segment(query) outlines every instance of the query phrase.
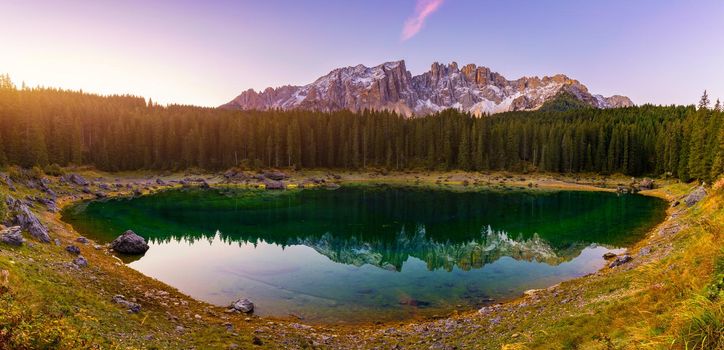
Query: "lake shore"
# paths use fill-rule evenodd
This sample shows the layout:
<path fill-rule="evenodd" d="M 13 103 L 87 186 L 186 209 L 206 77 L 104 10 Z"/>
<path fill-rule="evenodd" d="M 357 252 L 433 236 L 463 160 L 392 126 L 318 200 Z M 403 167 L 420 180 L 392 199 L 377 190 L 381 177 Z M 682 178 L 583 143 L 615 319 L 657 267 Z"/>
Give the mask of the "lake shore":
<path fill-rule="evenodd" d="M 691 271 L 695 267 L 684 259 L 705 244 L 704 239 L 719 243 L 722 223 L 712 218 L 722 218 L 721 190 L 693 209 L 685 210 L 680 206 L 669 209 L 667 220 L 660 224 L 643 240 L 628 250 L 633 260 L 627 264 L 529 293 L 514 301 L 477 310 L 464 311 L 442 318 L 356 326 L 308 325 L 302 320 L 265 318 L 233 313 L 193 299 L 162 283 L 128 268 L 102 246 L 78 242 L 78 234 L 56 214 L 38 206 L 37 214 L 50 230 L 51 238 L 60 240 L 59 245 L 32 242 L 16 249 L 2 245 L 0 268 L 10 272 L 0 308 L 6 316 L 1 321 L 28 324 L 30 334 L 42 334 L 70 347 L 83 348 L 98 344 L 102 347 L 135 348 L 149 347 L 248 348 L 310 347 L 327 348 L 428 348 L 432 345 L 448 348 L 518 346 L 522 348 L 556 348 L 568 341 L 580 346 L 618 344 L 634 341 L 650 327 L 635 310 L 656 309 L 663 315 L 674 311 L 657 300 L 662 297 L 678 300 L 688 298 L 709 281 L 706 277 L 714 273 L 713 261 L 717 251 L 706 250 L 695 279 Z M 390 184 L 437 187 L 463 191 L 491 189 L 616 191 L 619 186 L 630 187 L 631 177 L 582 175 L 439 172 L 340 172 L 320 170 L 287 173 L 282 185 L 288 188 L 366 184 Z M 104 173 L 82 169 L 76 172 L 94 183 L 86 187 L 62 182 L 52 176 L 49 187 L 58 194 L 58 208 L 87 199 L 140 195 L 186 186 L 233 186 L 258 188 L 265 182 L 248 173 L 247 179 L 231 182 L 226 174 L 196 173 Z M 657 179 L 658 188 L 640 193 L 673 201 L 680 199 L 693 186 Z M 72 256 L 63 249 L 70 244 L 78 245 L 89 266 L 80 268 L 72 266 Z M 130 313 L 111 300 L 118 294 L 142 306 L 140 313 Z M 16 180 L 16 192 L 7 192 L 15 197 L 38 196 L 38 190 Z M 708 237 L 695 234 L 701 228 L 688 224 L 692 220 L 708 220 L 712 228 Z M 673 295 L 682 279 L 687 277 L 687 293 L 682 297 Z M 657 282 L 661 273 L 672 274 L 671 281 Z M 669 340 L 671 329 L 663 329 L 661 341 Z M 662 271 L 674 261 L 679 261 L 673 269 Z"/>

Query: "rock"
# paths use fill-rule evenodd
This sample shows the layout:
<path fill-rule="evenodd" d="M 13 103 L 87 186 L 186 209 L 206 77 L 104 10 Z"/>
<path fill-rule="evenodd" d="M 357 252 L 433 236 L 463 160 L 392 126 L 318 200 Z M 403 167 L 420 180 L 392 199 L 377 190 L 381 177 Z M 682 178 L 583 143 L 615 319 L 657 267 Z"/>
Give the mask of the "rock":
<path fill-rule="evenodd" d="M 85 259 L 82 255 L 78 255 L 73 261 L 73 265 L 74 264 L 79 267 L 84 267 L 88 266 L 88 262 L 86 258 Z"/>
<path fill-rule="evenodd" d="M 252 340 L 252 344 L 258 346 L 264 345 L 261 339 L 259 337 L 255 336 L 254 336 Z"/>
<path fill-rule="evenodd" d="M 608 265 L 609 268 L 613 268 L 624 264 L 629 262 L 634 259 L 630 256 L 631 255 L 625 254 L 626 255 L 619 256 Z"/>
<path fill-rule="evenodd" d="M 210 186 L 207 182 L 202 180 L 199 185 L 200 188 L 205 189 L 209 189 L 210 187 Z"/>
<path fill-rule="evenodd" d="M 245 298 L 243 299 L 239 299 L 234 302 L 230 305 L 230 308 L 245 313 L 249 313 L 253 312 L 254 308 L 254 304 L 249 300 Z"/>
<path fill-rule="evenodd" d="M 27 231 L 31 236 L 40 241 L 46 243 L 50 242 L 48 230 L 30 210 L 26 204 L 19 200 L 17 200 L 10 196 L 6 196 L 6 202 L 8 205 L 8 209 L 11 214 L 10 224 L 18 226 Z"/>
<path fill-rule="evenodd" d="M 111 242 L 110 247 L 115 251 L 124 254 L 142 254 L 146 252 L 149 248 L 144 238 L 136 234 L 132 231 L 128 230 Z"/>
<path fill-rule="evenodd" d="M 618 255 L 612 252 L 608 252 L 604 254 L 603 253 L 603 258 L 607 260 L 609 260 L 614 258 Z"/>
<path fill-rule="evenodd" d="M 141 309 L 141 305 L 138 304 L 127 300 L 124 296 L 119 294 L 112 297 L 112 301 L 117 304 L 124 306 L 128 311 L 134 313 L 138 313 Z"/>
<path fill-rule="evenodd" d="M 179 333 L 183 333 L 185 330 L 186 329 L 182 326 L 178 325 L 177 327 L 176 325 L 175 331 Z"/>
<path fill-rule="evenodd" d="M 143 194 L 141 190 L 139 189 L 135 189 L 133 192 L 134 196 L 141 196 Z"/>
<path fill-rule="evenodd" d="M 264 175 L 265 178 L 276 181 L 280 181 L 288 178 L 290 177 L 286 174 L 282 172 L 278 171 L 272 171 L 270 172 L 265 172 Z"/>
<path fill-rule="evenodd" d="M 85 186 L 89 185 L 89 183 L 86 179 L 81 176 L 77 174 L 71 173 L 73 174 L 68 174 L 61 177 L 61 181 L 70 183 L 81 186 Z"/>
<path fill-rule="evenodd" d="M 101 183 L 100 185 L 99 183 L 99 188 L 101 188 L 103 190 L 108 191 L 110 190 L 110 186 L 106 183 Z"/>
<path fill-rule="evenodd" d="M 341 187 L 340 185 L 335 183 L 330 182 L 325 184 L 325 188 L 329 190 L 335 190 L 340 188 Z"/>
<path fill-rule="evenodd" d="M 96 197 L 97 198 L 102 199 L 107 197 L 107 194 L 101 191 L 99 191 L 94 194 Z"/>
<path fill-rule="evenodd" d="M 703 186 L 699 186 L 688 195 L 684 200 L 685 204 L 689 207 L 690 207 L 696 204 L 704 198 L 707 194 L 706 190 Z"/>
<path fill-rule="evenodd" d="M 70 245 L 65 248 L 65 250 L 68 252 L 74 255 L 78 255 L 80 254 L 80 250 L 77 246 L 73 245 Z"/>
<path fill-rule="evenodd" d="M 23 244 L 24 240 L 22 236 L 21 230 L 20 226 L 13 226 L 8 228 L 1 230 L 0 233 L 0 242 L 10 245 L 19 246 Z"/>
<path fill-rule="evenodd" d="M 269 180 L 265 180 L 264 183 L 266 189 L 269 190 L 280 190 L 284 189 L 284 186 L 282 182 L 281 181 Z"/>
<path fill-rule="evenodd" d="M 76 242 L 78 242 L 83 244 L 87 244 L 89 242 L 88 239 L 82 236 L 81 236 L 77 238 L 76 237 Z"/>
<path fill-rule="evenodd" d="M 654 181 L 648 178 L 644 178 L 644 179 L 640 181 L 638 185 L 639 189 L 644 190 L 649 190 L 654 188 Z"/>
<path fill-rule="evenodd" d="M 57 246 L 61 246 L 62 243 L 61 240 L 56 238 L 55 240 L 54 238 L 54 244 Z"/>
<path fill-rule="evenodd" d="M 162 185 L 166 185 L 166 184 L 162 179 L 158 178 L 157 178 L 155 182 L 156 182 L 156 184 L 160 185 L 164 186 Z"/>

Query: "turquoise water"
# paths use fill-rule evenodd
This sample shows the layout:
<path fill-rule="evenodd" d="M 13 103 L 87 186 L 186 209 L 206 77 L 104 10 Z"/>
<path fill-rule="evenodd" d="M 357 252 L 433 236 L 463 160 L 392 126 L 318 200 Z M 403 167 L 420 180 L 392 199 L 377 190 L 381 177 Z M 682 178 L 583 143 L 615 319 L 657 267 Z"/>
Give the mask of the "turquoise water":
<path fill-rule="evenodd" d="M 524 290 L 544 287 L 596 271 L 604 265 L 603 253 L 632 245 L 664 217 L 665 202 L 650 197 L 594 192 L 560 192 L 494 191 L 465 192 L 388 186 L 379 187 L 344 187 L 335 191 L 311 189 L 280 192 L 230 189 L 193 189 L 168 191 L 133 199 L 118 199 L 83 203 L 65 210 L 62 217 L 82 234 L 105 243 L 129 228 L 147 239 L 151 247 L 145 255 L 128 263 L 131 267 L 160 280 L 196 298 L 223 306 L 240 297 L 250 298 L 256 305 L 255 314 L 285 317 L 292 315 L 310 322 L 348 323 L 397 320 L 422 316 L 446 315 L 455 310 L 467 310 L 519 296 Z"/>

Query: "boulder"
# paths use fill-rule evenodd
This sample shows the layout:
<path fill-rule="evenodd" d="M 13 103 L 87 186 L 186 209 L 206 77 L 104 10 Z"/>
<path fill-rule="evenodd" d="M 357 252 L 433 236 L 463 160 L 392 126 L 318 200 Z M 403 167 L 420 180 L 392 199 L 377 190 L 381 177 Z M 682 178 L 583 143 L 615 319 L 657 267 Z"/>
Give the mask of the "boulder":
<path fill-rule="evenodd" d="M 156 182 L 157 185 L 161 185 L 162 186 L 167 184 L 160 178 L 157 178 L 155 182 Z"/>
<path fill-rule="evenodd" d="M 30 210 L 27 205 L 20 200 L 17 200 L 10 196 L 6 196 L 6 201 L 10 215 L 9 223 L 12 225 L 19 226 L 24 230 L 28 231 L 32 237 L 42 242 L 47 243 L 51 241 L 48 233 L 48 230 Z"/>
<path fill-rule="evenodd" d="M 615 253 L 611 252 L 606 252 L 608 253 L 603 254 L 603 258 L 607 260 L 609 260 L 615 258 L 617 255 Z"/>
<path fill-rule="evenodd" d="M 630 255 L 626 254 L 625 255 L 619 256 L 608 265 L 609 268 L 613 268 L 624 264 L 629 262 L 633 259 Z"/>
<path fill-rule="evenodd" d="M 264 183 L 266 189 L 269 190 L 280 190 L 284 189 L 284 186 L 282 182 L 280 181 L 269 180 L 265 180 Z"/>
<path fill-rule="evenodd" d="M 230 306 L 231 309 L 245 313 L 249 313 L 253 312 L 254 308 L 254 304 L 249 300 L 245 298 L 243 299 L 239 299 L 232 303 Z"/>
<path fill-rule="evenodd" d="M 69 245 L 64 249 L 68 252 L 74 255 L 78 255 L 80 254 L 80 250 L 77 246 L 73 245 Z"/>
<path fill-rule="evenodd" d="M 264 175 L 265 178 L 276 181 L 280 181 L 288 178 L 289 176 L 286 174 L 282 172 L 278 171 L 272 171 L 270 172 L 265 172 Z"/>
<path fill-rule="evenodd" d="M 68 174 L 61 177 L 61 181 L 81 186 L 85 186 L 89 185 L 89 183 L 86 179 L 81 176 L 77 174 L 71 173 L 73 174 Z"/>
<path fill-rule="evenodd" d="M 148 244 L 146 243 L 144 238 L 136 234 L 132 231 L 128 230 L 111 242 L 110 247 L 115 251 L 124 254 L 142 254 L 146 252 L 149 248 Z"/>
<path fill-rule="evenodd" d="M 685 204 L 689 207 L 690 207 L 696 204 L 704 198 L 707 194 L 706 190 L 703 186 L 699 186 L 688 195 L 684 200 Z"/>
<path fill-rule="evenodd" d="M 644 178 L 644 179 L 640 181 L 638 185 L 639 189 L 644 190 L 649 190 L 654 188 L 654 181 L 648 178 Z"/>
<path fill-rule="evenodd" d="M 0 242 L 10 245 L 19 246 L 23 244 L 24 240 L 22 236 L 21 230 L 20 226 L 13 226 L 0 231 Z"/>
<path fill-rule="evenodd" d="M 128 311 L 133 313 L 137 313 L 141 310 L 141 306 L 137 303 L 126 300 L 125 296 L 118 294 L 120 295 L 116 295 L 112 298 L 112 302 L 124 306 Z"/>
<path fill-rule="evenodd" d="M 84 267 L 88 266 L 88 262 L 86 258 L 85 259 L 82 255 L 78 255 L 73 261 L 73 265 L 74 264 L 79 267 Z"/>

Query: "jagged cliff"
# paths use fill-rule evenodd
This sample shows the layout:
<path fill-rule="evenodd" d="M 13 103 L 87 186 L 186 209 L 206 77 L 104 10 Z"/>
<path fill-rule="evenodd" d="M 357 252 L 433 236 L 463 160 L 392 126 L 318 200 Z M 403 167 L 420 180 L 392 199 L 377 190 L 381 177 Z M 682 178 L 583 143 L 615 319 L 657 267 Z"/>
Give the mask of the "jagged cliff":
<path fill-rule="evenodd" d="M 284 86 L 277 88 L 268 88 L 260 92 L 249 89 L 221 108 L 248 110 L 292 109 L 332 111 L 345 109 L 355 111 L 367 109 L 392 111 L 408 116 L 424 115 L 450 108 L 472 113 L 477 116 L 509 111 L 535 110 L 562 93 L 568 93 L 589 106 L 596 108 L 610 108 L 633 106 L 632 101 L 627 97 L 616 95 L 609 97 L 591 94 L 585 85 L 562 74 L 542 77 L 523 77 L 516 80 L 509 80 L 486 67 L 469 64 L 461 68 L 454 62 L 446 65 L 435 62 L 427 72 L 414 76 L 406 69 L 405 62 L 403 60 L 384 63 L 374 67 L 360 65 L 336 69 L 310 84 L 302 86 Z"/>

